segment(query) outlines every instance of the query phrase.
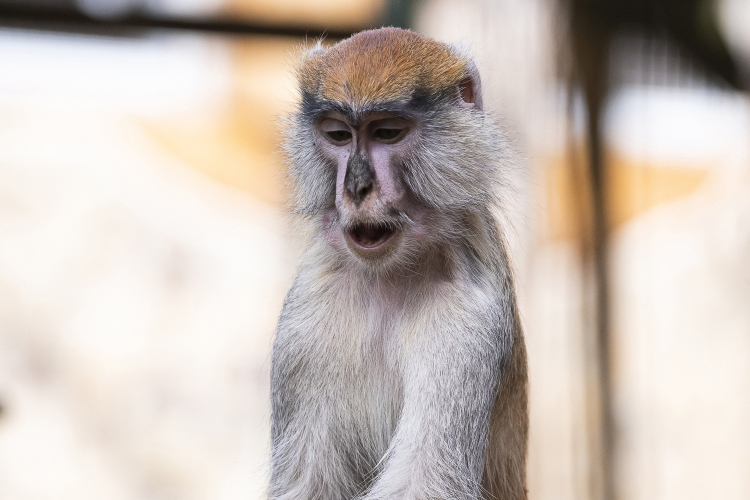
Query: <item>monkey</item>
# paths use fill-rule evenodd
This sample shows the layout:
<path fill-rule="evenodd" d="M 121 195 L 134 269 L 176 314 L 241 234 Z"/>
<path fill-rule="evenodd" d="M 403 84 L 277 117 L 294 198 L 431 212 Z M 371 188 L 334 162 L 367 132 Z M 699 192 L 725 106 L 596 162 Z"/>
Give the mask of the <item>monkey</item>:
<path fill-rule="evenodd" d="M 480 78 L 475 63 L 459 49 L 406 29 L 383 28 L 358 33 L 325 49 L 320 43 L 303 53 L 296 69 L 300 101 L 286 124 L 285 143 L 295 211 L 310 227 L 308 242 L 279 318 L 271 359 L 271 447 L 269 496 L 270 500 L 526 499 L 527 399 L 527 360 L 509 260 L 498 211 L 502 173 L 508 158 L 507 140 L 483 108 Z"/>

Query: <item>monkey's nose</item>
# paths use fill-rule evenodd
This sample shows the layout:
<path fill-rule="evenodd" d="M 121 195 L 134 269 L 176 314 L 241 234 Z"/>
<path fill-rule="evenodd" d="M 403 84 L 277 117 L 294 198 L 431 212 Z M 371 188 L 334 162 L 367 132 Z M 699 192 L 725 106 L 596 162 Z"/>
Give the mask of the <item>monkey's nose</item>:
<path fill-rule="evenodd" d="M 347 187 L 347 193 L 350 198 L 356 205 L 360 205 L 362 202 L 373 189 L 373 181 L 369 181 L 365 184 L 361 184 L 357 186 Z"/>
<path fill-rule="evenodd" d="M 373 190 L 375 185 L 375 172 L 368 159 L 360 153 L 353 156 L 348 162 L 347 169 L 344 181 L 344 189 L 347 196 L 358 207 Z"/>

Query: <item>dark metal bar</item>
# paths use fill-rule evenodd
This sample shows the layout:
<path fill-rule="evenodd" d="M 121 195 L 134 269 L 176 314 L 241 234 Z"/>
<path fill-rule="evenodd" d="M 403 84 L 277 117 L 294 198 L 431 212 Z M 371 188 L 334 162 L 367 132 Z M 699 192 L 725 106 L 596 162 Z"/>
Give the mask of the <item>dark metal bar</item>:
<path fill-rule="evenodd" d="M 114 18 L 94 18 L 72 8 L 43 8 L 0 4 L 0 26 L 87 32 L 105 32 L 109 31 L 120 32 L 152 30 L 156 29 L 189 31 L 228 35 L 271 35 L 278 36 L 338 39 L 346 38 L 365 27 L 351 30 L 329 29 L 292 24 L 280 24 L 220 19 L 201 19 L 154 17 L 136 13 Z"/>

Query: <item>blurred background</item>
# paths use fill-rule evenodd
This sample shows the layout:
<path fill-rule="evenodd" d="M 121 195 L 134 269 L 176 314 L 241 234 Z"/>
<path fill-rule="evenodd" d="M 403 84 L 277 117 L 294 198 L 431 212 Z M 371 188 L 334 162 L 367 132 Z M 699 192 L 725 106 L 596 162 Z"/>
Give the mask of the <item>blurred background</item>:
<path fill-rule="evenodd" d="M 531 500 L 750 499 L 750 109 L 746 92 L 750 74 L 750 0 L 0 0 L 0 500 L 261 499 L 266 489 L 269 430 L 268 373 L 272 331 L 301 250 L 285 206 L 287 192 L 277 119 L 295 107 L 292 55 L 300 45 L 325 33 L 328 44 L 363 28 L 389 25 L 406 26 L 446 42 L 469 42 L 482 74 L 486 105 L 506 130 L 520 156 L 507 201 L 509 234 L 529 354 L 531 389 L 530 496 Z"/>

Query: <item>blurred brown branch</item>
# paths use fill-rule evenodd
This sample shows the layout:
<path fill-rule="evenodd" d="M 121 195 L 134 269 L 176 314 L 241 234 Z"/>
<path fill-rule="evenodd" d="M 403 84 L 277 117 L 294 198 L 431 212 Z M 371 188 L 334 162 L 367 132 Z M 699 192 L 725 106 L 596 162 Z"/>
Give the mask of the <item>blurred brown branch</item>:
<path fill-rule="evenodd" d="M 570 89 L 580 89 L 585 103 L 587 154 L 586 167 L 575 174 L 587 182 L 577 182 L 578 200 L 590 200 L 586 205 L 582 201 L 580 219 L 584 227 L 580 233 L 584 267 L 592 270 L 591 293 L 586 294 L 593 297 L 594 330 L 590 336 L 596 356 L 591 370 L 596 374 L 593 393 L 596 400 L 588 402 L 588 407 L 595 410 L 594 422 L 590 422 L 590 456 L 596 458 L 591 465 L 591 494 L 593 498 L 617 499 L 617 490 L 614 480 L 614 462 L 617 432 L 612 400 L 611 351 L 611 308 L 609 266 L 609 236 L 607 226 L 611 202 L 606 197 L 608 183 L 603 144 L 602 116 L 611 87 L 610 67 L 618 62 L 612 60 L 610 53 L 613 38 L 623 32 L 637 30 L 647 35 L 665 35 L 680 47 L 687 57 L 734 89 L 747 90 L 746 84 L 740 80 L 739 73 L 718 25 L 715 2 L 708 0 L 561 0 L 569 19 L 566 34 L 570 60 L 560 62 L 569 66 L 568 81 Z"/>

